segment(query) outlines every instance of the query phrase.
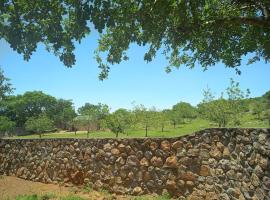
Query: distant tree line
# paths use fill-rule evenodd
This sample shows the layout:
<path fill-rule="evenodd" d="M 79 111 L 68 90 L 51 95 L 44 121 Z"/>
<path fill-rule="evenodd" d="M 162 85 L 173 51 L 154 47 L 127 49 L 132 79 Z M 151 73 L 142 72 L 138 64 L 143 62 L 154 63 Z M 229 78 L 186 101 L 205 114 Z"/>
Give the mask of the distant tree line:
<path fill-rule="evenodd" d="M 270 90 L 261 97 L 253 98 L 248 98 L 250 93 L 249 90 L 243 92 L 240 88 L 238 83 L 231 79 L 230 85 L 220 96 L 216 97 L 208 87 L 205 91 L 204 89 L 202 102 L 195 106 L 185 102 L 180 102 L 174 105 L 169 109 L 159 110 L 153 107 L 148 109 L 143 105 L 134 105 L 131 110 L 121 108 L 111 113 L 109 106 L 101 103 L 97 104 L 86 103 L 76 111 L 71 100 L 58 99 L 52 96 L 39 91 L 26 92 L 21 95 L 12 95 L 13 89 L 9 79 L 5 77 L 3 71 L 0 69 L 0 136 L 16 134 L 20 130 L 29 133 L 39 134 L 41 138 L 43 133 L 61 130 L 68 130 L 76 133 L 79 130 L 87 130 L 87 137 L 92 131 L 109 130 L 116 134 L 116 138 L 120 133 L 127 134 L 131 130 L 144 129 L 146 138 L 150 130 L 159 130 L 163 132 L 169 127 L 174 128 L 182 124 L 190 123 L 193 119 L 198 118 L 206 119 L 212 122 L 219 127 L 225 127 L 229 125 L 238 126 L 241 124 L 241 119 L 245 113 L 250 113 L 254 115 L 257 120 L 267 120 L 270 125 Z"/>

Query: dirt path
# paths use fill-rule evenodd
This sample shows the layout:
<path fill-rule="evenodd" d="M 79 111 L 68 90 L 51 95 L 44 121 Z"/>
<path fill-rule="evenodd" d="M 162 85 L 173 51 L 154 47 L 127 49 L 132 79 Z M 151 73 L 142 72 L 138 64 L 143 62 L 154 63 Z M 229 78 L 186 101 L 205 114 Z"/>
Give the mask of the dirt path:
<path fill-rule="evenodd" d="M 103 194 L 96 191 L 92 191 L 87 193 L 78 192 L 78 188 L 74 188 L 60 187 L 59 185 L 49 184 L 45 184 L 37 182 L 33 182 L 9 176 L 1 176 L 0 179 L 0 200 L 5 200 L 9 198 L 10 200 L 14 200 L 18 195 L 28 195 L 35 194 L 39 195 L 50 194 L 54 194 L 58 196 L 63 196 L 71 194 L 75 194 L 86 199 L 107 199 Z"/>

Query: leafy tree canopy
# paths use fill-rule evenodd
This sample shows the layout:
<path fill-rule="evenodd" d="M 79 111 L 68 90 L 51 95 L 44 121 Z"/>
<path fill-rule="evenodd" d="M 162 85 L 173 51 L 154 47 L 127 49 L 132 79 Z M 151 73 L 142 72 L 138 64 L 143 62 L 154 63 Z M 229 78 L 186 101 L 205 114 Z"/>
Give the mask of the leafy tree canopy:
<path fill-rule="evenodd" d="M 51 131 L 54 127 L 53 125 L 53 121 L 49 119 L 46 115 L 41 115 L 37 117 L 31 117 L 26 121 L 25 126 L 25 127 L 27 131 L 39 134 L 43 133 L 47 131 Z"/>
<path fill-rule="evenodd" d="M 2 69 L 0 67 L 0 100 L 4 99 L 6 97 L 12 93 L 13 91 L 13 89 L 11 84 L 10 81 L 9 83 L 10 79 L 4 76 L 4 73 Z"/>
<path fill-rule="evenodd" d="M 242 56 L 252 52 L 253 57 L 247 63 L 252 63 L 262 59 L 268 62 L 270 58 L 270 0 L 250 0 L 246 1 L 242 0 L 180 0 L 154 0 L 143 0 L 139 1 L 127 0 L 85 0 L 81 1 L 73 0 L 37 0 L 33 1 L 17 0 L 2 0 L 0 4 L 0 37 L 6 40 L 14 50 L 23 55 L 25 59 L 29 60 L 32 54 L 36 50 L 38 42 L 46 45 L 48 51 L 54 52 L 66 66 L 70 67 L 75 64 L 74 47 L 74 42 L 79 41 L 89 33 L 91 24 L 102 34 L 99 42 L 99 46 L 96 52 L 96 59 L 101 70 L 99 78 L 102 80 L 107 78 L 111 65 L 128 59 L 126 52 L 132 43 L 142 46 L 148 45 L 149 49 L 145 54 L 144 59 L 149 62 L 154 58 L 158 50 L 162 49 L 169 63 L 167 68 L 168 72 L 173 67 L 185 66 L 192 68 L 198 62 L 204 69 L 218 62 L 223 62 L 226 66 L 234 68 L 240 73 L 237 68 L 241 63 Z"/>
<path fill-rule="evenodd" d="M 9 133 L 10 134 L 14 129 L 16 124 L 8 118 L 4 116 L 0 116 L 0 137 L 5 135 L 5 133 Z"/>

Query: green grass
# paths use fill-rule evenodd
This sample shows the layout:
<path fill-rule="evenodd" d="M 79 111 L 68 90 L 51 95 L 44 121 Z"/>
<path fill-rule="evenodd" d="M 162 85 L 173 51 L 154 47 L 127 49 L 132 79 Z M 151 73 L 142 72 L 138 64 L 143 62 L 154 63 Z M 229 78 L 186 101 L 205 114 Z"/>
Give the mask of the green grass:
<path fill-rule="evenodd" d="M 171 126 L 165 127 L 164 132 L 162 132 L 161 129 L 159 130 L 148 129 L 148 137 L 173 137 L 180 136 L 192 133 L 196 131 L 211 127 L 209 121 L 201 119 L 196 119 L 191 122 L 191 123 L 180 125 L 178 125 L 175 129 Z M 74 132 L 70 132 L 50 133 L 46 133 L 41 137 L 44 138 L 87 138 L 87 132 L 85 131 L 80 131 L 76 133 L 76 136 Z M 139 130 L 131 130 L 127 131 L 127 134 L 119 134 L 119 138 L 138 138 L 145 137 L 145 131 L 146 130 L 143 129 Z M 94 131 L 96 132 L 91 132 L 89 135 L 90 138 L 111 138 L 115 137 L 115 134 L 109 131 Z M 14 139 L 18 138 L 23 139 L 23 138 L 27 139 L 28 138 L 30 139 L 39 138 L 39 135 L 28 135 L 24 136 L 20 136 L 10 137 Z"/>
<path fill-rule="evenodd" d="M 161 129 L 157 130 L 149 129 L 148 133 L 148 137 L 176 137 L 185 135 L 190 134 L 203 129 L 208 128 L 216 127 L 215 124 L 203 119 L 196 119 L 192 121 L 192 122 L 180 125 L 175 128 L 171 126 L 166 126 L 163 133 Z M 248 113 L 243 116 L 241 120 L 241 125 L 238 127 L 247 128 L 270 128 L 266 121 L 257 120 L 254 115 Z M 79 131 L 75 136 L 74 132 L 47 133 L 45 133 L 41 138 L 87 138 L 87 131 Z M 139 130 L 131 130 L 127 131 L 127 134 L 119 134 L 119 138 L 140 138 L 145 137 L 145 129 Z M 109 131 L 96 131 L 89 134 L 89 138 L 114 138 L 115 134 Z M 39 135 L 25 135 L 27 136 L 22 136 L 10 137 L 14 139 L 20 138 L 25 139 L 29 138 L 30 139 L 39 138 Z M 235 127 L 231 124 L 229 124 L 228 127 Z"/>
<path fill-rule="evenodd" d="M 167 193 L 165 194 L 164 194 L 160 196 L 152 197 L 154 196 L 140 196 L 131 198 L 131 200 L 170 200 L 171 198 L 169 194 Z"/>

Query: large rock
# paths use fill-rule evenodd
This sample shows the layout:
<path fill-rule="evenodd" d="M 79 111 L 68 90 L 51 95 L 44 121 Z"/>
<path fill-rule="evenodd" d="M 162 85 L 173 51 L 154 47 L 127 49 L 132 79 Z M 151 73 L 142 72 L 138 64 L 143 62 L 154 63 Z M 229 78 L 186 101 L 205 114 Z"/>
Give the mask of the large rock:
<path fill-rule="evenodd" d="M 171 156 L 167 158 L 165 162 L 164 167 L 169 168 L 177 168 L 178 167 L 177 158 L 176 156 Z"/>

